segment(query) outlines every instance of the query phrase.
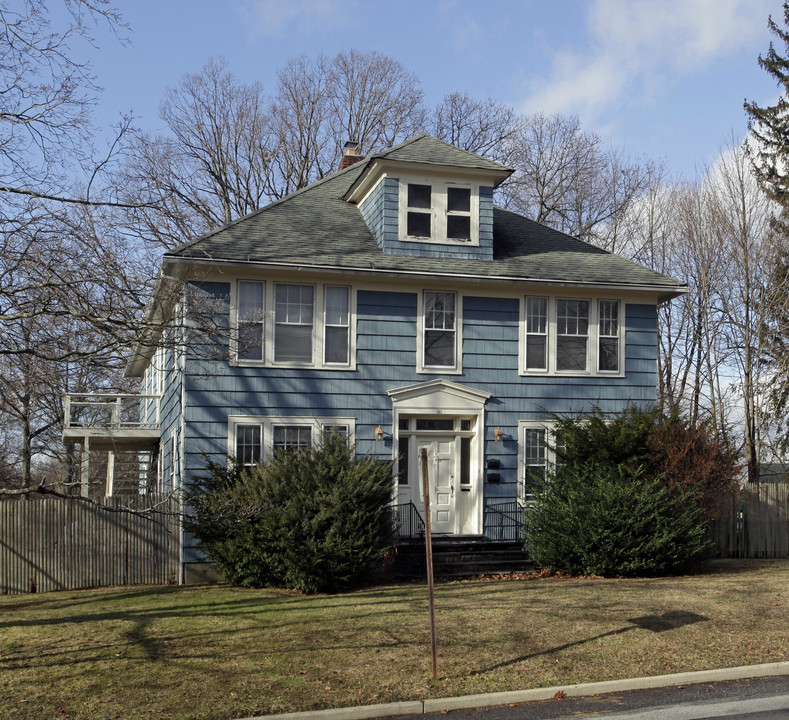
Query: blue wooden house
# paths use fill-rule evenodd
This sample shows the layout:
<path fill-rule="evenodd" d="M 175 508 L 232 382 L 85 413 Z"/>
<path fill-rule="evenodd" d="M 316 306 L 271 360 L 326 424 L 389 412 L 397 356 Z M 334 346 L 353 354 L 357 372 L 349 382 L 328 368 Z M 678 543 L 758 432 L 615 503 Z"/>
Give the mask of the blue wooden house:
<path fill-rule="evenodd" d="M 361 452 L 397 459 L 392 502 L 423 512 L 419 449 L 428 448 L 433 533 L 485 537 L 491 507 L 525 500 L 551 461 L 546 445 L 552 414 L 620 410 L 629 403 L 648 405 L 656 402 L 658 305 L 685 291 L 679 282 L 494 205 L 493 192 L 512 170 L 423 134 L 367 158 L 345 156 L 342 170 L 258 211 L 165 253 L 161 282 L 148 316 L 173 320 L 162 339 L 184 333 L 181 342 L 162 342 L 155 336 L 137 347 L 126 372 L 142 379 L 141 425 L 112 433 L 114 449 L 128 438 L 136 452 L 149 448 L 159 490 L 175 489 L 205 470 L 204 453 L 220 461 L 227 453 L 250 465 L 280 448 L 309 446 L 326 430 L 348 434 Z M 228 327 L 227 339 L 216 329 L 217 353 L 198 352 L 190 343 L 188 301 L 166 301 L 168 277 L 184 284 L 191 296 L 212 302 L 217 328 Z M 183 563 L 200 560 L 184 540 Z M 85 442 L 85 429 L 68 430 L 71 441 Z"/>

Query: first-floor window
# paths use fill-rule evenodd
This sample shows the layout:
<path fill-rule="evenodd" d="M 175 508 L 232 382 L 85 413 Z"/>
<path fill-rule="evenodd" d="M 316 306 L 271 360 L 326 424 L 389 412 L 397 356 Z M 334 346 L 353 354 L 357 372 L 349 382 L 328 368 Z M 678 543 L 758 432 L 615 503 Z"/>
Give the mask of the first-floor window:
<path fill-rule="evenodd" d="M 351 417 L 274 417 L 239 415 L 229 415 L 228 420 L 228 454 L 235 457 L 238 463 L 244 466 L 251 466 L 269 457 L 279 450 L 296 450 L 308 448 L 320 442 L 323 434 L 343 437 L 353 441 L 355 429 L 355 419 Z"/>
<path fill-rule="evenodd" d="M 456 340 L 456 294 L 452 292 L 445 292 L 425 291 L 424 295 L 423 362 L 424 367 L 447 367 L 454 368 L 456 364 L 455 356 Z"/>
<path fill-rule="evenodd" d="M 589 300 L 557 299 L 556 363 L 556 370 L 583 372 L 588 369 Z"/>
<path fill-rule="evenodd" d="M 334 437 L 337 436 L 348 438 L 350 434 L 349 426 L 345 424 L 336 424 L 328 422 L 321 423 L 321 429 L 324 434 Z"/>
<path fill-rule="evenodd" d="M 260 424 L 236 424 L 235 455 L 237 462 L 245 466 L 250 466 L 255 464 L 261 460 L 262 454 L 262 428 Z"/>
<path fill-rule="evenodd" d="M 546 480 L 547 466 L 546 439 L 546 428 L 530 428 L 526 427 L 524 431 L 523 443 L 524 473 L 523 483 L 524 497 L 528 499 L 543 488 Z"/>
<path fill-rule="evenodd" d="M 305 449 L 311 446 L 312 432 L 311 426 L 299 425 L 274 425 L 273 432 L 272 447 L 275 452 L 279 450 L 298 450 Z"/>

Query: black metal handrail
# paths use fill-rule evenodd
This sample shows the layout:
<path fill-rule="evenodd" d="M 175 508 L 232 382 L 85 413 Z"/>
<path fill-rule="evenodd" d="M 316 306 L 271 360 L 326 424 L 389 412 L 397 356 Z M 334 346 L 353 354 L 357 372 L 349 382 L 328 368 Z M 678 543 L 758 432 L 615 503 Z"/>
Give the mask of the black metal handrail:
<path fill-rule="evenodd" d="M 421 515 L 413 502 L 395 504 L 391 506 L 392 510 L 394 529 L 395 542 L 398 544 L 409 544 L 418 540 L 423 540 L 425 532 L 425 524 Z"/>
<path fill-rule="evenodd" d="M 523 531 L 526 524 L 526 509 L 517 500 L 503 503 L 486 504 L 484 522 L 485 534 L 490 540 L 505 541 L 524 541 Z"/>

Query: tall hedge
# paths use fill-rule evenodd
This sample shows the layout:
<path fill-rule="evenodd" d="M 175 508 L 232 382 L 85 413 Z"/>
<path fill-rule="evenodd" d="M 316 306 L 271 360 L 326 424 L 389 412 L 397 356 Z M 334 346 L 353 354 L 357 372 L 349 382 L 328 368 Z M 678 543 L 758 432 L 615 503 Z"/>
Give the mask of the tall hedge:
<path fill-rule="evenodd" d="M 185 520 L 188 531 L 197 539 L 199 546 L 229 582 L 248 587 L 273 586 L 295 588 L 307 592 L 329 592 L 362 583 L 369 578 L 371 570 L 381 563 L 392 542 L 392 521 L 388 506 L 391 501 L 392 464 L 368 456 L 357 457 L 353 446 L 343 436 L 327 434 L 317 446 L 296 451 L 278 451 L 271 459 L 245 470 L 230 462 L 227 468 L 215 463 L 209 463 L 210 476 L 197 484 L 188 499 L 193 514 Z"/>
<path fill-rule="evenodd" d="M 686 570 L 706 557 L 710 546 L 709 524 L 717 515 L 721 496 L 735 489 L 738 469 L 735 452 L 715 438 L 708 425 L 690 423 L 676 415 L 664 416 L 658 411 L 631 407 L 616 416 L 607 416 L 597 410 L 585 416 L 556 418 L 556 465 L 544 487 L 538 492 L 528 517 L 527 542 L 534 557 L 542 566 L 576 574 L 621 575 L 660 575 Z"/>
<path fill-rule="evenodd" d="M 529 514 L 529 550 L 542 566 L 572 574 L 612 576 L 640 576 L 669 574 L 690 568 L 707 554 L 709 539 L 698 498 L 690 492 L 672 490 L 660 476 L 650 476 L 641 469 L 590 464 L 561 469 L 538 496 L 534 508 Z"/>

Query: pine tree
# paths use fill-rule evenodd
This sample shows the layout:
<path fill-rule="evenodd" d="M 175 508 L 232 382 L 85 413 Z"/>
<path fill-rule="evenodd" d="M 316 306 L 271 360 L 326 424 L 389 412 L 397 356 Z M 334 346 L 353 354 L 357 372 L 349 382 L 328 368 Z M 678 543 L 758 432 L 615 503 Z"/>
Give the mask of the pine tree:
<path fill-rule="evenodd" d="M 759 66 L 773 77 L 781 90 L 781 95 L 773 106 L 761 107 L 755 102 L 745 100 L 744 107 L 749 119 L 749 127 L 752 137 L 749 147 L 756 172 L 768 194 L 779 203 L 785 213 L 789 199 L 789 56 L 789 1 L 785 0 L 783 7 L 785 30 L 778 26 L 770 15 L 767 26 L 783 45 L 785 52 L 782 56 L 771 41 L 767 55 L 758 57 Z"/>
<path fill-rule="evenodd" d="M 783 29 L 769 16 L 768 27 L 784 50 L 782 55 L 771 42 L 766 56 L 758 56 L 759 65 L 776 80 L 781 92 L 774 105 L 763 107 L 754 102 L 745 101 L 744 107 L 749 119 L 750 137 L 747 144 L 755 173 L 767 195 L 778 204 L 778 211 L 773 220 L 777 245 L 775 266 L 770 274 L 766 289 L 763 308 L 766 321 L 762 339 L 764 354 L 762 361 L 773 368 L 774 377 L 768 392 L 774 416 L 779 419 L 777 433 L 778 451 L 784 453 L 789 449 L 789 427 L 784 419 L 789 408 L 789 357 L 786 350 L 789 345 L 789 250 L 789 177 L 789 0 L 783 2 Z"/>

